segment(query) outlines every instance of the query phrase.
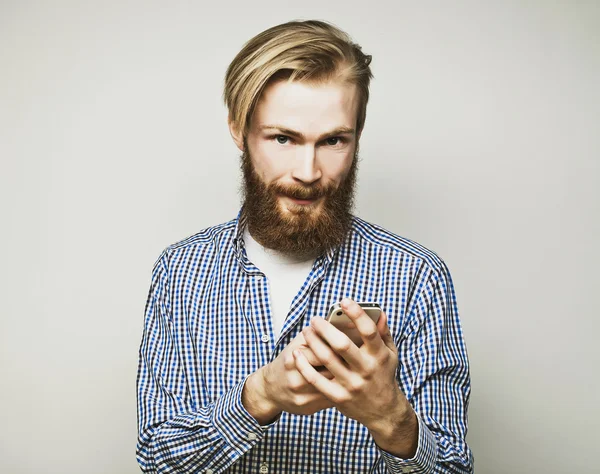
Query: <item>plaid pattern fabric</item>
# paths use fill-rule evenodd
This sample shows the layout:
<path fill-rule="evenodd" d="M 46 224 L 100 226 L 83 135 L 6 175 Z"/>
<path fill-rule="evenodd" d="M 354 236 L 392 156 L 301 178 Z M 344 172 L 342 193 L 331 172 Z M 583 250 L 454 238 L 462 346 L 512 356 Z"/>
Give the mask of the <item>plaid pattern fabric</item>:
<path fill-rule="evenodd" d="M 355 217 L 345 244 L 317 258 L 310 273 L 294 299 L 278 341 L 272 337 L 268 279 L 247 258 L 242 237 L 244 222 L 239 218 L 205 230 L 165 249 L 155 264 L 145 310 L 145 324 L 140 350 L 137 382 L 139 438 L 137 448 L 137 460 L 143 472 L 228 473 L 465 473 L 472 472 L 473 456 L 465 441 L 470 382 L 468 363 L 451 277 L 443 260 L 426 248 Z M 306 417 L 284 413 L 274 424 L 261 427 L 240 402 L 245 377 L 274 359 L 314 316 L 325 317 L 329 306 L 345 297 L 381 304 L 400 354 L 396 380 L 417 414 L 419 422 L 419 446 L 414 459 L 400 459 L 376 447 L 366 427 L 331 408 Z"/>

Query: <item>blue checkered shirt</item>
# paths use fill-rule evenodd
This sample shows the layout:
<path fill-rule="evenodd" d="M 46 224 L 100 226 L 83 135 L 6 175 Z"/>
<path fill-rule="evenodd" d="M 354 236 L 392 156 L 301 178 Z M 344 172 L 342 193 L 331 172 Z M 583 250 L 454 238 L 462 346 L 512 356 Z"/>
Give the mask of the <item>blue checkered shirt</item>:
<path fill-rule="evenodd" d="M 273 337 L 268 280 L 247 257 L 242 237 L 244 222 L 239 218 L 205 230 L 165 249 L 155 264 L 146 309 L 137 380 L 139 438 L 136 457 L 143 472 L 215 473 L 471 473 L 474 458 L 465 441 L 470 384 L 468 362 L 452 281 L 446 265 L 437 255 L 418 244 L 355 217 L 345 244 L 317 258 L 307 278 L 293 300 L 279 338 Z M 274 359 L 314 316 L 324 317 L 330 305 L 344 297 L 381 304 L 400 354 L 396 381 L 417 414 L 419 425 L 418 449 L 413 459 L 400 459 L 377 447 L 366 428 L 332 408 L 305 417 L 284 413 L 272 425 L 262 426 L 245 410 L 240 397 L 247 376 Z"/>

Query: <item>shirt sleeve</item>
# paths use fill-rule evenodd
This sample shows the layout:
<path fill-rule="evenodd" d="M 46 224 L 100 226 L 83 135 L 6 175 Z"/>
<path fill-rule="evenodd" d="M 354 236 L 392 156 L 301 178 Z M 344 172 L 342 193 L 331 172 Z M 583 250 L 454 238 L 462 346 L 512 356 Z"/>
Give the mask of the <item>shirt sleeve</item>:
<path fill-rule="evenodd" d="M 467 412 L 470 394 L 470 380 L 468 358 L 457 308 L 456 297 L 450 273 L 444 262 L 440 262 L 439 270 L 431 272 L 424 283 L 417 283 L 416 297 L 409 305 L 408 319 L 397 343 L 399 350 L 399 383 L 417 415 L 419 428 L 418 448 L 414 457 L 410 459 L 401 459 L 381 450 L 388 471 L 394 473 L 411 473 L 416 474 L 437 473 L 468 474 L 473 472 L 473 455 L 465 440 L 467 429 Z"/>
<path fill-rule="evenodd" d="M 179 473 L 200 472 L 209 474 L 221 472 L 234 463 L 264 437 L 264 433 L 271 425 L 261 427 L 242 405 L 241 396 L 246 377 L 207 406 L 193 406 L 182 367 L 181 355 L 174 340 L 174 327 L 177 323 L 172 317 L 169 289 L 167 250 L 165 251 L 155 265 L 145 310 L 144 329 L 140 347 L 137 379 L 138 429 L 137 459 L 142 471 L 148 473 Z"/>

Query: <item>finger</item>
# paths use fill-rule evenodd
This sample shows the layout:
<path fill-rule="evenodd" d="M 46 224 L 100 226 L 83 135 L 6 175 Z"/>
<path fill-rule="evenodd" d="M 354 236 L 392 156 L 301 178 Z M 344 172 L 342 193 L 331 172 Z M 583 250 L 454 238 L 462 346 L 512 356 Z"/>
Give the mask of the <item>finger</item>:
<path fill-rule="evenodd" d="M 294 371 L 287 373 L 286 389 L 292 393 L 297 395 L 301 395 L 320 394 L 317 389 L 306 381 L 306 380 L 298 370 L 296 366 L 296 359 L 292 353 L 292 358 L 294 361 Z"/>
<path fill-rule="evenodd" d="M 330 380 L 334 378 L 334 375 L 324 366 L 313 366 L 317 372 L 324 376 L 328 379 Z"/>
<path fill-rule="evenodd" d="M 319 317 L 313 317 L 310 322 L 310 326 L 321 339 L 339 356 L 351 367 L 356 367 L 361 365 L 362 358 L 359 349 L 349 337 L 330 323 Z M 321 358 L 320 354 L 316 355 Z"/>
<path fill-rule="evenodd" d="M 341 306 L 344 312 L 351 320 L 355 325 L 365 345 L 369 350 L 371 352 L 376 352 L 380 350 L 384 344 L 384 343 L 376 325 L 360 306 L 352 300 L 344 297 L 341 302 Z"/>
<path fill-rule="evenodd" d="M 323 362 L 317 357 L 311 348 L 307 345 L 306 345 L 299 348 L 312 366 L 316 367 L 323 366 Z"/>
<path fill-rule="evenodd" d="M 387 323 L 387 317 L 383 311 L 377 323 L 377 328 L 380 335 L 385 345 L 391 350 L 395 352 L 397 351 L 397 349 L 391 334 L 389 327 Z"/>
<path fill-rule="evenodd" d="M 349 370 L 344 362 L 340 357 L 315 331 L 314 327 L 304 327 L 303 332 L 306 341 L 310 348 L 326 368 L 336 377 L 340 377 L 344 378 L 348 376 Z M 345 337 L 342 333 L 339 334 Z M 353 345 L 351 341 L 349 343 Z"/>
<path fill-rule="evenodd" d="M 300 351 L 294 350 L 293 354 L 296 361 L 296 365 L 297 369 L 307 382 L 328 399 L 332 401 L 341 399 L 344 391 L 344 389 L 334 381 L 326 378 L 314 369 Z"/>
<path fill-rule="evenodd" d="M 292 353 L 293 350 L 298 349 L 302 350 L 309 361 L 313 366 L 323 366 L 322 362 L 318 359 L 307 345 L 302 332 L 300 332 L 288 345 L 285 350 L 282 354 L 285 368 L 290 370 L 295 368 L 295 364 L 294 359 Z"/>
<path fill-rule="evenodd" d="M 306 343 L 304 337 L 302 333 L 299 333 L 288 345 L 292 350 L 306 345 Z"/>

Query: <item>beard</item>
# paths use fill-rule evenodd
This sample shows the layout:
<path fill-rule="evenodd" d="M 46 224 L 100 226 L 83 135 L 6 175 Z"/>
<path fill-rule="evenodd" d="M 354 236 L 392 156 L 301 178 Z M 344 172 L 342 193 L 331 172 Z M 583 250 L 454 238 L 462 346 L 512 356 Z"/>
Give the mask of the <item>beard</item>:
<path fill-rule="evenodd" d="M 247 144 L 241 158 L 241 167 L 244 181 L 242 190 L 243 198 L 242 216 L 246 221 L 249 231 L 255 240 L 265 247 L 302 259 L 314 258 L 343 243 L 351 227 L 358 159 L 358 147 L 354 156 L 350 171 L 338 185 L 283 185 L 279 183 L 266 184 L 255 171 Z M 321 199 L 319 203 L 307 205 L 285 204 L 285 211 L 279 203 L 281 196 L 303 200 Z"/>

